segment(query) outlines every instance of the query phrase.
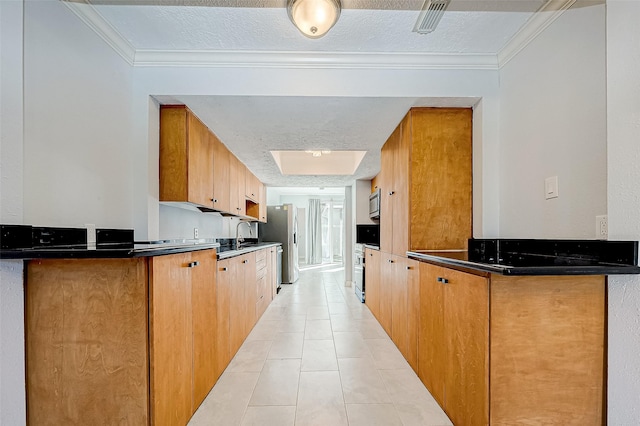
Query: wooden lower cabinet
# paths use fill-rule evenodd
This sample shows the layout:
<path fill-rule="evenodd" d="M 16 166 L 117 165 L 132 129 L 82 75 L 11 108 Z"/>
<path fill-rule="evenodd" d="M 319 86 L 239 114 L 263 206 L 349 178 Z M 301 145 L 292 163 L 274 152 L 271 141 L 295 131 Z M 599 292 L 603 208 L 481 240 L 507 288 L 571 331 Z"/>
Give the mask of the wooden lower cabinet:
<path fill-rule="evenodd" d="M 151 283 L 150 288 L 150 349 L 151 403 L 152 424 L 157 425 L 179 425 L 187 423 L 192 413 L 192 384 L 193 346 L 191 303 L 191 269 L 186 265 L 190 264 L 191 253 L 150 258 Z"/>
<path fill-rule="evenodd" d="M 216 253 L 214 249 L 194 252 L 146 258 L 32 260 L 27 263 L 25 317 L 26 323 L 27 393 L 28 425 L 84 425 L 88 424 L 167 425 L 185 425 L 197 407 L 215 383 L 217 310 L 216 305 Z"/>
<path fill-rule="evenodd" d="M 394 256 L 393 270 L 392 317 L 391 338 L 412 368 L 417 372 L 419 314 L 420 301 L 419 288 L 419 262 L 398 256 Z"/>
<path fill-rule="evenodd" d="M 27 263 L 25 281 L 26 385 L 27 425 L 92 425 L 105 424 L 144 425 L 150 422 L 150 397 L 148 337 L 148 284 L 149 272 L 146 259 L 96 259 L 32 260 Z"/>
<path fill-rule="evenodd" d="M 198 262 L 197 267 L 192 268 L 191 303 L 193 339 L 193 412 L 197 409 L 210 391 L 219 377 L 217 373 L 217 347 L 219 339 L 216 333 L 217 327 L 217 297 L 216 272 L 217 266 L 216 253 L 211 251 L 193 252 L 191 262 Z"/>
<path fill-rule="evenodd" d="M 379 320 L 380 316 L 380 260 L 381 258 L 380 251 L 367 248 L 365 250 L 365 303 L 375 317 Z"/>
<path fill-rule="evenodd" d="M 395 256 L 381 251 L 380 256 L 380 270 L 379 293 L 379 313 L 378 320 L 383 328 L 390 337 L 392 334 L 392 309 L 394 284 L 396 264 L 395 263 Z"/>
<path fill-rule="evenodd" d="M 483 276 L 458 271 L 426 263 L 420 263 L 420 324 L 418 342 L 418 375 L 455 425 L 503 425 L 526 424 L 603 425 L 605 314 L 605 284 L 603 276 L 542 276 L 512 277 L 492 274 Z"/>

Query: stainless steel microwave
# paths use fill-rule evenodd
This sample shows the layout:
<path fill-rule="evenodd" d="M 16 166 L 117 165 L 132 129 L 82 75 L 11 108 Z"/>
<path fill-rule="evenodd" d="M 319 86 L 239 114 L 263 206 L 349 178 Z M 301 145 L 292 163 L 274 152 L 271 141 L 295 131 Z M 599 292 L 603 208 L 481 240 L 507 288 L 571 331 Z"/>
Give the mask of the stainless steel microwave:
<path fill-rule="evenodd" d="M 373 219 L 380 219 L 381 193 L 380 188 L 369 195 L 369 217 Z"/>

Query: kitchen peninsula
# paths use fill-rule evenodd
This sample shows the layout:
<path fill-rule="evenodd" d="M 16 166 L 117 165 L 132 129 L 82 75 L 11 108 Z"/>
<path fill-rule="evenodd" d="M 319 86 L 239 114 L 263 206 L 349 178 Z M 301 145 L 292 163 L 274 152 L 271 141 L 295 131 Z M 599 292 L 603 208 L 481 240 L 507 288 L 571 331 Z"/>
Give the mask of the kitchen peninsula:
<path fill-rule="evenodd" d="M 390 287 L 392 298 L 372 297 L 377 305 L 370 308 L 381 322 L 386 321 L 391 337 L 434 397 L 456 425 L 502 425 L 527 423 L 597 425 L 606 424 L 606 310 L 607 276 L 617 274 L 639 274 L 637 241 L 529 240 L 483 240 L 469 239 L 468 250 L 407 251 L 408 259 L 398 258 L 388 265 L 380 263 L 379 268 L 395 269 L 390 282 L 378 282 L 379 287 Z M 367 266 L 366 273 L 377 274 L 376 270 Z"/>
<path fill-rule="evenodd" d="M 169 241 L 135 244 L 132 230 L 96 230 L 96 244 L 87 244 L 86 229 L 47 228 L 18 225 L 2 225 L 2 259 L 25 259 L 25 326 L 28 424 L 76 424 L 185 425 L 206 396 L 275 295 L 275 250 L 278 243 L 260 243 L 225 252 L 222 260 L 217 252 L 219 244 L 213 240 Z"/>

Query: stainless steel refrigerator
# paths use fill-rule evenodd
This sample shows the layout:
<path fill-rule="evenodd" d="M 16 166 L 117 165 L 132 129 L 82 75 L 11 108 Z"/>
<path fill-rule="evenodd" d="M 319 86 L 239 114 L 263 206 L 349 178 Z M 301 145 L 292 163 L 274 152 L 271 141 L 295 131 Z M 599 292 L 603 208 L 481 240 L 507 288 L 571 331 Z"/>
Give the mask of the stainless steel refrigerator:
<path fill-rule="evenodd" d="M 259 223 L 259 237 L 261 241 L 278 242 L 282 243 L 283 252 L 282 267 L 282 284 L 289 284 L 294 283 L 299 278 L 298 241 L 297 207 L 292 204 L 285 204 L 278 206 L 268 206 L 267 211 L 267 223 Z"/>

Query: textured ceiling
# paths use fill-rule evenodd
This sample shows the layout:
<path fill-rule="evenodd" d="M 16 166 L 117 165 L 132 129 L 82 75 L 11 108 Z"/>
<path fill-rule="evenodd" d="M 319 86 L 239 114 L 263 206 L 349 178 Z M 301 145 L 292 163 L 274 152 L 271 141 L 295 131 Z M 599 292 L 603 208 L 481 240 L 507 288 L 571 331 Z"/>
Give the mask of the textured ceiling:
<path fill-rule="evenodd" d="M 155 6 L 123 6 L 101 5 L 95 7 L 135 49 L 153 50 L 312 51 L 350 52 L 418 52 L 441 53 L 497 53 L 544 1 L 524 1 L 532 9 L 525 12 L 451 10 L 445 13 L 436 31 L 428 35 L 422 35 L 412 32 L 419 14 L 417 10 L 379 10 L 344 9 L 335 27 L 323 38 L 314 40 L 303 37 L 290 21 L 285 8 L 258 8 Z M 477 2 L 487 4 L 496 2 Z"/>
<path fill-rule="evenodd" d="M 312 40 L 301 35 L 289 20 L 285 8 L 286 0 L 65 0 L 83 8 L 92 7 L 135 52 L 318 52 L 373 53 L 399 52 L 453 55 L 460 54 L 497 54 L 547 0 L 453 0 L 434 33 L 422 36 L 412 32 L 424 0 L 342 0 L 343 11 L 335 27 L 323 38 Z M 185 103 L 231 150 L 261 180 L 272 187 L 347 186 L 355 179 L 372 177 L 379 171 L 381 146 L 411 106 L 474 106 L 479 99 L 472 98 L 452 99 L 313 97 L 176 96 L 157 97 L 160 104 Z M 269 150 L 361 150 L 368 151 L 355 174 L 351 176 L 281 176 Z M 605 0 L 578 0 L 578 3 L 593 3 Z"/>

